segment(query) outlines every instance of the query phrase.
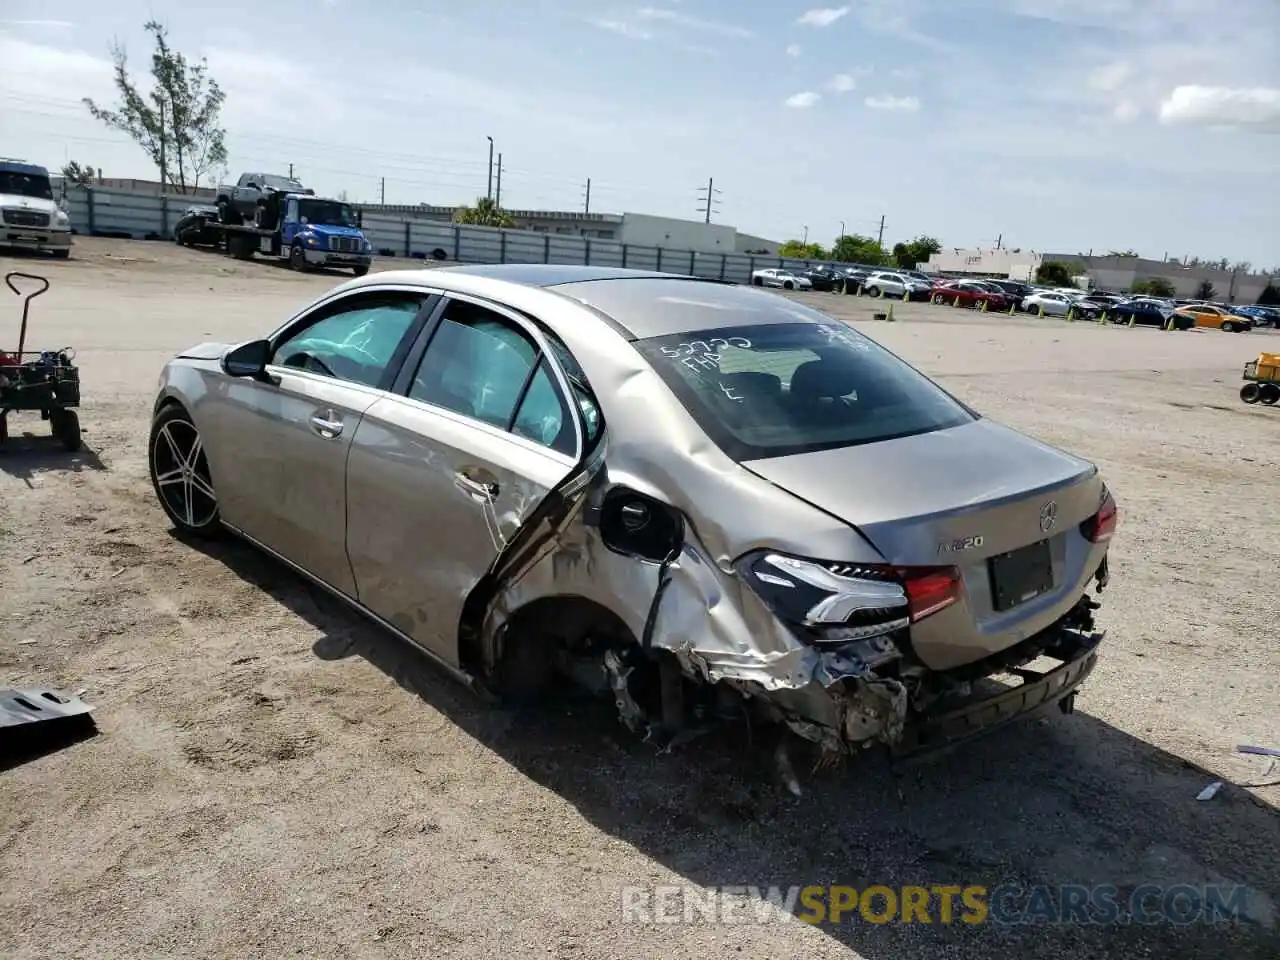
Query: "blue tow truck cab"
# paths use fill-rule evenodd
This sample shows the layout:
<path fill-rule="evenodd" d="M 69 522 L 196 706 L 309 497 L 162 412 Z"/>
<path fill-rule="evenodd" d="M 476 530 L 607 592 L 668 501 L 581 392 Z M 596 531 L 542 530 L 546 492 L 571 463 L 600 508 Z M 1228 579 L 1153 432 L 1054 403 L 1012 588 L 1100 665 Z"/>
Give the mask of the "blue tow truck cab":
<path fill-rule="evenodd" d="M 226 233 L 227 253 L 239 259 L 250 259 L 256 254 L 288 261 L 292 269 L 300 271 L 325 267 L 350 267 L 357 277 L 368 273 L 372 259 L 372 246 L 362 231 L 354 208 L 346 202 L 303 194 L 272 194 L 258 216 L 258 225 L 238 224 L 209 224 Z"/>

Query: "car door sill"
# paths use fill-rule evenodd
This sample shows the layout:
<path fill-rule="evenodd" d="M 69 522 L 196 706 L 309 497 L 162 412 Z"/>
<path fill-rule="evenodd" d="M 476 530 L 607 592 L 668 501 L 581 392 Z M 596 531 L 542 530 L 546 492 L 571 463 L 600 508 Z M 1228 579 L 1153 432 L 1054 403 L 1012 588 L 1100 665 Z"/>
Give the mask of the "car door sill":
<path fill-rule="evenodd" d="M 419 651 L 434 664 L 474 692 L 481 693 L 483 688 L 472 675 L 450 664 L 362 604 L 276 551 L 229 523 L 222 521 L 223 526 L 238 537 L 282 563 L 298 574 L 321 588 L 359 614 Z"/>

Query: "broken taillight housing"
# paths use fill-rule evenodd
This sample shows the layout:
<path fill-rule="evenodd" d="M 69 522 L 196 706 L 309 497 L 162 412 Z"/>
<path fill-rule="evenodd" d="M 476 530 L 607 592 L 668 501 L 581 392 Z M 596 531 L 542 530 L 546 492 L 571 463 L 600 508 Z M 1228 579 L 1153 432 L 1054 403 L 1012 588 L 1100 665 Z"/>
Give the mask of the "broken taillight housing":
<path fill-rule="evenodd" d="M 793 625 L 830 634 L 830 642 L 879 636 L 900 630 L 947 607 L 960 597 L 960 571 L 953 566 L 905 567 L 880 564 L 840 564 L 798 558 L 763 550 L 743 557 L 735 567 L 744 578 L 780 619 Z"/>
<path fill-rule="evenodd" d="M 1081 532 L 1091 543 L 1102 543 L 1110 540 L 1116 531 L 1118 520 L 1118 509 L 1115 499 L 1109 490 L 1104 485 L 1102 502 L 1097 512 L 1080 525 Z"/>
<path fill-rule="evenodd" d="M 895 568 L 896 573 L 903 583 L 907 594 L 912 622 L 918 621 L 942 610 L 959 599 L 961 582 L 959 570 L 953 566 L 943 567 L 903 567 Z"/>

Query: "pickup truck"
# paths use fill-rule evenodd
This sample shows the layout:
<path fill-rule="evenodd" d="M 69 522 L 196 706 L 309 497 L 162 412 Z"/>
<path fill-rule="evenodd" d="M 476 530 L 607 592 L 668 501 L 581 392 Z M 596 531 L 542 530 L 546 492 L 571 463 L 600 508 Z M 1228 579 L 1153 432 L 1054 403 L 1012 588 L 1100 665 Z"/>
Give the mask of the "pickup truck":
<path fill-rule="evenodd" d="M 263 226 L 270 224 L 259 224 L 259 209 L 264 206 L 267 197 L 274 194 L 314 195 L 314 191 L 306 188 L 295 178 L 282 175 L 255 172 L 242 174 L 236 184 L 220 184 L 215 191 L 220 223 L 234 225 L 248 221 L 253 224 Z"/>

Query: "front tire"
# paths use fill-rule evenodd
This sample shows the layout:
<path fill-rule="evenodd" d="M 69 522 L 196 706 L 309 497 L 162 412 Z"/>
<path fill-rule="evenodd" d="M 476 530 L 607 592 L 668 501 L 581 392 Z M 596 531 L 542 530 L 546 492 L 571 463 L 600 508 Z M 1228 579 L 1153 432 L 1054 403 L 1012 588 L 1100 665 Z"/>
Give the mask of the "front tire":
<path fill-rule="evenodd" d="M 362 277 L 368 274 L 370 267 L 365 265 L 352 267 L 354 276 L 358 277 Z"/>
<path fill-rule="evenodd" d="M 148 455 L 151 479 L 160 504 L 176 529 L 182 534 L 202 538 L 211 538 L 221 533 L 220 516 L 206 453 L 198 430 L 185 409 L 175 403 L 163 408 L 154 418 L 149 440 Z"/>
<path fill-rule="evenodd" d="M 75 453 L 80 450 L 83 444 L 81 428 L 78 416 L 74 410 L 66 409 L 54 409 L 49 411 L 49 421 L 53 436 L 60 442 L 66 451 Z"/>
<path fill-rule="evenodd" d="M 289 260 L 289 264 L 291 269 L 298 272 L 306 272 L 308 268 L 303 248 L 299 245 L 294 245 L 291 249 Z"/>
<path fill-rule="evenodd" d="M 1256 404 L 1260 398 L 1260 386 L 1256 383 L 1251 382 L 1243 384 L 1239 392 L 1240 399 L 1247 404 Z"/>
<path fill-rule="evenodd" d="M 1238 331 L 1237 325 L 1231 321 L 1227 321 L 1223 323 L 1221 328 L 1224 332 L 1233 333 Z"/>
<path fill-rule="evenodd" d="M 53 251 L 54 257 L 60 259 L 69 259 L 70 255 L 70 249 L 59 249 Z"/>
<path fill-rule="evenodd" d="M 787 290 L 794 290 L 794 284 L 790 281 L 785 281 L 783 284 L 783 288 Z"/>

